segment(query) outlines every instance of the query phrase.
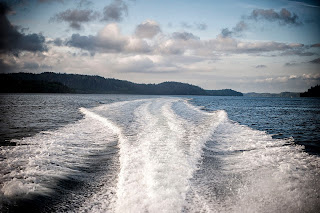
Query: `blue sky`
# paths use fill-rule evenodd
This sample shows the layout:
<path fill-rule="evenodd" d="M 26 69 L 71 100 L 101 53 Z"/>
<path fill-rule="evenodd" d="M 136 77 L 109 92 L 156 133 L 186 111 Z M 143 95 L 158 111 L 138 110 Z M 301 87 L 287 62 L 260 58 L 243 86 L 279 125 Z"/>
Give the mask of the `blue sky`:
<path fill-rule="evenodd" d="M 316 1 L 290 1 L 286 0 L 266 1 L 239 1 L 233 0 L 217 1 L 201 0 L 197 1 L 179 0 L 112 0 L 106 1 L 72 0 L 15 0 L 11 1 L 1 0 L 1 19 L 3 35 L 0 32 L 0 73 L 25 72 L 40 73 L 46 71 L 84 74 L 115 78 L 141 83 L 159 83 L 165 81 L 178 81 L 198 85 L 206 89 L 220 89 L 229 88 L 244 92 L 281 92 L 285 91 L 302 92 L 320 82 L 320 58 L 320 4 Z"/>

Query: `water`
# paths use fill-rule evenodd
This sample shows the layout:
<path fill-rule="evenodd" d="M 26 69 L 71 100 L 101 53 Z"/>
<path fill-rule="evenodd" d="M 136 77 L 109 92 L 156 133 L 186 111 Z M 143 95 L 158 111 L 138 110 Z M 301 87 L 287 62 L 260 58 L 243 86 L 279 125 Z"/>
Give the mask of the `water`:
<path fill-rule="evenodd" d="M 64 211 L 71 212 L 316 212 L 320 207 L 320 196 L 319 121 L 319 99 L 288 99 L 232 97 L 178 97 L 111 95 L 3 95 L 1 99 L 1 107 L 0 188 L 0 212 L 60 212 Z"/>
<path fill-rule="evenodd" d="M 244 125 L 269 133 L 274 138 L 280 139 L 293 138 L 296 144 L 304 145 L 305 149 L 310 153 L 320 154 L 320 98 L 263 98 L 241 97 L 196 97 L 190 102 L 198 106 L 202 106 L 204 110 L 214 111 L 215 110 L 224 110 L 228 113 L 228 117 L 232 120 Z"/>

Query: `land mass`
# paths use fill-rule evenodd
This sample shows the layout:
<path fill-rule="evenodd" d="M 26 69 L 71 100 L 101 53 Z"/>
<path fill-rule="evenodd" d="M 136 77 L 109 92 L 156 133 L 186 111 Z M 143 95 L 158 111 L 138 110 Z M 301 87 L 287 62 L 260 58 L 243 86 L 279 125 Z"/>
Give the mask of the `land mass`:
<path fill-rule="evenodd" d="M 3 93 L 83 93 L 88 94 L 92 93 L 101 94 L 133 94 L 156 95 L 196 95 L 219 96 L 243 96 L 242 93 L 230 89 L 218 90 L 206 90 L 200 87 L 186 83 L 174 82 L 165 82 L 158 84 L 139 84 L 128 81 L 121 80 L 110 78 L 104 78 L 100 76 L 94 76 L 74 74 L 65 74 L 49 72 L 39 74 L 25 73 L 18 73 L 0 74 L 0 92 Z"/>
<path fill-rule="evenodd" d="M 315 85 L 317 86 L 312 87 L 307 91 L 303 93 L 300 93 L 300 97 L 320 97 L 320 85 Z"/>
<path fill-rule="evenodd" d="M 257 93 L 253 92 L 249 93 L 244 93 L 243 96 L 250 97 L 283 97 L 287 98 L 302 97 L 320 97 L 320 85 L 316 85 L 318 86 L 311 87 L 308 91 L 302 93 L 292 92 L 273 93 Z"/>

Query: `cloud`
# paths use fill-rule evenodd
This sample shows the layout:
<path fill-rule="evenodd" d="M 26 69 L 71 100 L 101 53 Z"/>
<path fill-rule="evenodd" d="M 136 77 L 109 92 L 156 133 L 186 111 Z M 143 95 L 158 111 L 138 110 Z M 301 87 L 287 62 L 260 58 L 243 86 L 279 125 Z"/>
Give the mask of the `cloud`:
<path fill-rule="evenodd" d="M 203 31 L 207 29 L 207 24 L 203 23 L 197 23 L 195 24 L 196 28 L 197 29 Z"/>
<path fill-rule="evenodd" d="M 56 46 L 62 46 L 63 42 L 60 38 L 56 38 L 53 42 Z"/>
<path fill-rule="evenodd" d="M 246 53 L 244 54 L 257 53 L 269 52 L 278 51 L 282 52 L 288 50 L 302 48 L 303 44 L 290 43 L 290 44 L 278 42 L 271 41 L 269 42 L 252 42 L 242 41 L 232 38 L 228 37 L 224 37 L 221 35 L 214 39 L 210 40 L 206 42 L 205 46 L 207 47 L 205 48 L 212 48 L 213 51 L 219 51 L 234 53 Z"/>
<path fill-rule="evenodd" d="M 129 53 L 152 53 L 152 49 L 151 47 L 145 40 L 130 36 L 129 37 L 125 37 L 126 41 L 126 46 L 124 48 L 124 52 Z"/>
<path fill-rule="evenodd" d="M 88 7 L 94 4 L 92 3 L 94 2 L 87 0 L 80 0 L 78 4 L 78 7 Z"/>
<path fill-rule="evenodd" d="M 121 0 L 114 0 L 114 1 L 103 9 L 103 16 L 102 20 L 109 21 L 117 21 L 117 22 L 122 20 L 124 15 L 126 15 L 128 12 L 128 8 L 126 3 Z"/>
<path fill-rule="evenodd" d="M 315 64 L 320 64 L 320 58 L 316 58 L 318 59 L 315 59 L 309 62 Z"/>
<path fill-rule="evenodd" d="M 230 30 L 227 28 L 222 29 L 221 34 L 223 37 L 240 36 L 242 32 L 248 29 L 248 24 L 243 21 L 241 21 L 237 23 L 235 27 L 232 28 L 232 30 Z"/>
<path fill-rule="evenodd" d="M 67 1 L 64 0 L 0 0 L 1 1 L 5 1 L 8 5 L 13 6 L 25 6 L 30 4 L 32 5 L 34 3 L 38 3 L 42 4 L 49 3 L 49 4 L 54 2 L 63 3 Z M 87 1 L 85 0 L 79 0 L 80 2 L 83 1 Z"/>
<path fill-rule="evenodd" d="M 98 36 L 91 36 L 93 35 L 86 36 L 82 36 L 79 34 L 73 34 L 70 39 L 67 43 L 67 45 L 90 51 L 97 52 L 95 51 L 102 52 L 121 52 L 123 49 L 125 45 L 125 41 L 120 40 L 113 38 L 109 38 L 107 37 L 103 39 Z"/>
<path fill-rule="evenodd" d="M 306 90 L 312 86 L 316 85 L 320 83 L 320 74 L 297 74 L 295 75 L 284 75 L 268 77 L 254 77 L 248 76 L 242 79 L 244 81 L 240 83 L 241 87 L 245 87 L 248 92 L 252 91 L 264 93 L 264 92 L 273 93 L 278 93 L 287 91 L 300 93 Z M 235 79 L 231 85 L 233 85 L 237 83 Z"/>
<path fill-rule="evenodd" d="M 306 62 L 297 63 L 293 62 L 292 63 L 290 62 L 284 64 L 284 66 L 292 67 L 293 66 L 297 66 L 301 64 L 311 63 L 314 64 L 320 64 L 320 58 L 316 58 L 316 59 Z"/>
<path fill-rule="evenodd" d="M 221 30 L 221 34 L 224 38 L 229 37 L 231 36 L 233 32 L 228 29 L 229 28 L 225 28 Z"/>
<path fill-rule="evenodd" d="M 221 30 L 221 34 L 223 37 L 240 36 L 242 35 L 242 32 L 246 31 L 249 27 L 247 22 L 245 21 L 252 20 L 256 20 L 254 21 L 262 20 L 266 20 L 272 22 L 277 22 L 281 25 L 293 25 L 297 26 L 303 24 L 297 19 L 299 19 L 297 15 L 295 13 L 291 13 L 291 12 L 284 8 L 279 12 L 275 12 L 274 9 L 267 9 L 269 10 L 261 9 L 256 9 L 251 12 L 251 15 L 247 16 L 243 16 L 241 21 L 239 21 L 230 31 L 229 28 L 224 28 Z"/>
<path fill-rule="evenodd" d="M 161 32 L 161 31 L 160 27 L 157 22 L 149 20 L 148 20 L 144 22 L 143 23 L 138 25 L 135 30 L 135 34 L 140 38 L 148 38 L 150 39 L 157 35 L 157 34 Z"/>
<path fill-rule="evenodd" d="M 305 46 L 297 43 L 265 42 L 255 41 L 251 42 L 238 40 L 231 37 L 224 37 L 223 35 L 219 35 L 215 38 L 202 40 L 193 34 L 188 32 L 175 32 L 168 35 L 163 34 L 151 42 L 146 42 L 143 38 L 155 36 L 159 29 L 154 30 L 153 26 L 158 26 L 154 23 L 146 22 L 138 27 L 134 35 L 130 36 L 125 36 L 121 34 L 117 24 L 115 23 L 109 24 L 96 35 L 87 35 L 73 34 L 67 41 L 67 46 L 78 48 L 89 51 L 91 53 L 97 52 L 100 53 L 121 53 L 125 54 L 130 53 L 146 53 L 160 55 L 198 55 L 202 57 L 206 57 L 227 54 L 259 54 L 263 53 L 274 52 L 279 55 L 286 53 L 300 55 L 304 54 Z"/>
<path fill-rule="evenodd" d="M 190 29 L 193 27 L 192 25 L 186 22 L 181 22 L 181 27 L 185 28 Z"/>
<path fill-rule="evenodd" d="M 306 81 L 311 81 L 309 80 L 318 81 L 320 80 L 320 74 L 303 74 L 301 75 L 297 75 L 281 76 L 273 77 L 262 79 L 256 79 L 255 82 L 258 83 L 285 83 L 291 81 L 303 80 Z"/>
<path fill-rule="evenodd" d="M 241 52 L 247 52 L 245 53 L 256 52 L 263 52 L 278 51 L 282 51 L 289 50 L 297 47 L 298 46 L 302 47 L 304 45 L 298 44 L 289 44 L 271 41 L 272 42 L 238 42 L 237 46 L 237 50 Z"/>
<path fill-rule="evenodd" d="M 40 64 L 36 62 L 26 61 L 24 63 L 23 61 L 23 65 L 24 66 L 20 67 L 20 70 L 31 72 L 37 71 L 41 72 L 51 70 L 52 68 L 53 67 L 45 64 Z"/>
<path fill-rule="evenodd" d="M 40 67 L 38 63 L 32 62 L 24 62 L 23 68 L 26 69 L 32 70 L 39 69 L 39 67 Z"/>
<path fill-rule="evenodd" d="M 299 65 L 298 64 L 298 63 L 291 62 L 293 63 L 288 62 L 284 64 L 284 66 L 291 67 Z"/>
<path fill-rule="evenodd" d="M 67 40 L 67 45 L 70 46 L 78 48 L 85 50 L 92 51 L 96 51 L 97 41 L 96 37 L 91 35 L 87 36 L 82 36 L 79 34 L 73 34 L 69 40 L 68 42 Z"/>
<path fill-rule="evenodd" d="M 115 22 L 110 24 L 107 24 L 104 28 L 95 35 L 91 35 L 83 36 L 79 34 L 73 34 L 70 38 L 66 40 L 66 45 L 72 47 L 78 48 L 80 49 L 89 51 L 92 56 L 95 52 L 102 53 L 151 53 L 151 48 L 145 40 L 135 36 L 126 36 L 122 35 L 118 26 Z"/>
<path fill-rule="evenodd" d="M 49 20 L 51 21 L 64 22 L 65 22 L 69 23 L 69 26 L 74 29 L 79 30 L 81 29 L 81 24 L 84 23 L 86 23 L 95 20 L 99 15 L 98 13 L 93 11 L 94 10 L 86 10 L 72 9 L 74 10 L 68 9 L 68 10 L 61 12 L 57 14 Z"/>
<path fill-rule="evenodd" d="M 319 8 L 320 6 L 320 4 L 318 0 L 288 0 L 291 2 L 298 4 L 300 6 L 311 7 L 315 8 Z"/>
<path fill-rule="evenodd" d="M 111 53 L 129 53 L 133 52 L 138 53 L 146 53 L 151 51 L 149 46 L 144 40 L 132 37 L 125 36 L 121 35 L 120 31 L 117 24 L 113 23 L 107 25 L 96 35 L 81 36 L 80 34 L 73 34 L 69 40 L 67 41 L 67 45 L 73 47 L 79 48 L 90 52 Z"/>
<path fill-rule="evenodd" d="M 52 58 L 48 58 L 43 54 L 39 52 L 38 53 L 25 52 L 25 53 L 20 55 L 19 57 L 15 57 L 11 55 L 6 54 L 2 55 L 0 55 L 0 72 L 2 73 L 17 72 L 25 72 L 44 71 L 48 71 L 52 70 L 52 67 L 48 65 L 45 64 L 49 62 L 48 60 L 57 60 Z M 48 52 L 44 53 L 47 54 Z"/>
<path fill-rule="evenodd" d="M 173 38 L 176 39 L 188 40 L 192 39 L 199 40 L 200 38 L 191 33 L 187 32 L 174 32 L 172 35 Z"/>
<path fill-rule="evenodd" d="M 192 54 L 196 54 L 195 51 L 201 51 L 201 49 L 206 52 L 205 54 L 208 54 L 207 53 L 206 48 L 202 49 L 203 47 L 203 42 L 197 37 L 191 33 L 185 32 L 176 32 L 169 36 L 168 36 L 157 42 L 155 44 L 153 47 L 152 46 L 154 54 L 167 55 L 167 54 L 172 55 L 184 55 L 185 53 Z"/>
<path fill-rule="evenodd" d="M 181 22 L 181 24 L 180 24 L 182 28 L 190 29 L 194 29 L 198 30 L 203 31 L 207 29 L 207 24 L 203 23 L 204 22 L 199 23 L 195 23 L 191 24 L 186 22 Z"/>
<path fill-rule="evenodd" d="M 283 56 L 297 55 L 298 56 L 311 56 L 316 55 L 318 54 L 313 52 L 309 52 L 307 51 L 306 53 L 307 46 L 306 48 L 294 48 L 290 50 L 285 51 L 282 53 L 280 54 Z"/>
<path fill-rule="evenodd" d="M 132 56 L 125 56 L 121 58 L 117 58 L 113 63 L 112 66 L 118 71 L 116 72 L 129 73 L 154 74 L 165 73 L 165 74 L 182 72 L 181 71 L 181 67 L 176 64 L 171 60 L 161 56 L 151 56 L 139 55 L 136 55 Z"/>
<path fill-rule="evenodd" d="M 63 46 L 64 45 L 64 41 L 62 39 L 58 38 L 55 38 L 57 39 L 47 41 L 48 44 L 54 44 L 56 46 Z"/>
<path fill-rule="evenodd" d="M 6 3 L 0 2 L 0 53 L 8 53 L 17 54 L 21 51 L 29 51 L 33 52 L 40 51 L 47 51 L 47 48 L 45 44 L 45 39 L 43 35 L 34 33 L 32 34 L 26 34 L 18 32 L 16 28 L 10 23 L 6 16 L 11 10 Z"/>
<path fill-rule="evenodd" d="M 129 72 L 142 73 L 150 72 L 155 66 L 155 64 L 151 58 L 149 57 L 137 55 L 133 56 L 131 56 L 120 58 L 118 58 L 113 64 L 113 66 L 120 72 Z"/>
<path fill-rule="evenodd" d="M 232 28 L 233 33 L 237 34 L 240 33 L 248 28 L 248 26 L 244 21 L 240 21 L 240 23 L 239 21 L 233 29 Z"/>
<path fill-rule="evenodd" d="M 14 66 L 12 66 L 12 65 L 5 62 L 6 61 L 0 58 L 0 72 L 3 73 L 8 73 L 12 71 L 14 71 Z"/>
<path fill-rule="evenodd" d="M 263 68 L 267 68 L 267 66 L 265 65 L 258 65 L 254 68 L 260 69 Z"/>
<path fill-rule="evenodd" d="M 279 12 L 274 11 L 274 9 L 270 9 L 264 10 L 266 9 L 257 9 L 253 10 L 251 14 L 248 18 L 256 21 L 261 20 L 266 20 L 272 22 L 277 22 L 281 25 L 295 25 L 297 26 L 303 24 L 298 20 L 299 18 L 295 13 L 291 13 L 291 12 L 284 8 Z"/>
<path fill-rule="evenodd" d="M 318 80 L 319 82 L 320 78 L 320 74 L 319 73 L 317 74 L 304 74 L 299 78 L 305 79 Z"/>

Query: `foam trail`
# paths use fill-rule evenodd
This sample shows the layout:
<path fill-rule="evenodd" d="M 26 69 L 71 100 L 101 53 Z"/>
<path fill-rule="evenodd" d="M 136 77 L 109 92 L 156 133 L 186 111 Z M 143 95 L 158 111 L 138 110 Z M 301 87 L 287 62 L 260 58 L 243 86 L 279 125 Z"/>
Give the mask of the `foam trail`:
<path fill-rule="evenodd" d="M 126 139 L 120 142 L 120 157 L 121 169 L 119 175 L 119 179 L 117 195 L 118 196 L 116 212 L 178 212 L 182 210 L 185 204 L 186 193 L 189 191 L 189 180 L 196 168 L 201 156 L 201 148 L 212 132 L 213 125 L 205 126 L 210 122 L 197 126 L 176 115 L 172 108 L 173 103 L 182 100 L 168 99 L 158 99 L 151 102 L 145 103 L 136 108 L 134 115 L 136 121 L 130 129 L 135 131 L 135 135 L 131 133 Z M 216 123 L 220 121 L 210 118 L 211 123 Z M 196 130 L 189 134 L 191 129 Z"/>
<path fill-rule="evenodd" d="M 24 146 L 6 147 L 0 151 L 5 158 L 0 164 L 2 177 L 0 176 L 1 198 L 22 197 L 33 193 L 49 194 L 58 189 L 54 186 L 57 180 L 74 178 L 79 182 L 84 182 L 85 187 L 67 192 L 69 195 L 57 205 L 49 209 L 50 211 L 91 212 L 232 212 L 316 212 L 320 207 L 319 189 L 320 165 L 319 158 L 303 152 L 303 147 L 293 145 L 291 140 L 275 140 L 267 133 L 249 128 L 229 120 L 226 111 L 205 112 L 188 103 L 184 98 L 153 98 L 104 104 L 91 109 L 79 108 L 84 115 L 84 119 L 54 131 L 43 132 L 33 137 L 17 140 L 18 144 L 28 144 Z"/>
<path fill-rule="evenodd" d="M 252 129 L 246 126 L 240 125 L 229 120 L 224 120 L 217 128 L 211 140 L 206 144 L 203 161 L 200 168 L 195 174 L 192 183 L 193 191 L 190 195 L 189 211 L 194 212 L 202 210 L 205 212 L 222 212 L 318 212 L 320 200 L 318 194 L 320 191 L 318 181 L 320 177 L 320 163 L 318 157 L 309 155 L 303 151 L 301 146 L 295 146 L 288 140 L 276 140 L 264 132 Z"/>
<path fill-rule="evenodd" d="M 86 116 L 84 119 L 56 130 L 42 132 L 34 136 L 14 141 L 19 145 L 14 147 L 1 147 L 0 155 L 5 156 L 4 160 L 0 162 L 1 173 L 0 178 L 0 202 L 0 209 L 2 208 L 1 204 L 5 201 L 9 201 L 13 199 L 27 198 L 34 195 L 43 195 L 50 196 L 57 190 L 55 183 L 71 179 L 76 183 L 86 181 L 89 179 L 93 180 L 89 173 L 84 173 L 92 167 L 97 168 L 105 168 L 104 165 L 96 165 L 97 161 L 110 162 L 99 156 L 103 153 L 113 159 L 114 152 L 109 150 L 115 150 L 113 143 L 118 140 L 117 131 L 117 127 L 113 125 L 105 119 L 96 116 L 85 109 L 80 109 Z M 88 191 L 74 197 L 75 200 L 65 202 L 79 202 L 91 193 Z M 61 201 L 60 206 L 52 207 L 51 211 L 65 208 L 65 204 Z M 97 170 L 95 176 L 99 175 Z M 89 184 L 94 186 L 95 182 Z M 110 167 L 112 165 L 105 165 Z M 58 189 L 63 191 L 65 189 Z"/>
<path fill-rule="evenodd" d="M 94 113 L 84 108 L 80 108 L 80 111 L 84 114 L 93 118 L 94 119 L 95 119 L 99 121 L 109 128 L 109 129 L 113 130 L 116 134 L 120 134 L 121 132 L 120 128 L 118 127 L 110 121 L 109 120 Z"/>

